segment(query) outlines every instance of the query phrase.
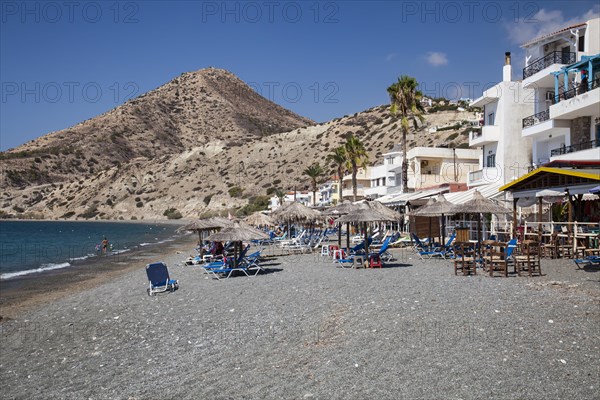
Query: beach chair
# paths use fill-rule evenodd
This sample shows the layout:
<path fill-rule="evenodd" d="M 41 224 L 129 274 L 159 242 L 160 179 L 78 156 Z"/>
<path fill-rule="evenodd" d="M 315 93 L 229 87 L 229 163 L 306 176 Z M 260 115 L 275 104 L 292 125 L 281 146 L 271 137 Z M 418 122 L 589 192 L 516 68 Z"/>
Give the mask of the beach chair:
<path fill-rule="evenodd" d="M 375 264 L 383 262 L 388 262 L 393 260 L 392 254 L 388 251 L 389 245 L 391 241 L 391 237 L 387 237 L 384 241 L 381 247 L 378 252 L 369 254 L 369 260 L 371 264 L 372 257 Z M 376 265 L 380 267 L 382 265 Z"/>
<path fill-rule="evenodd" d="M 579 269 L 592 266 L 596 267 L 600 267 L 600 256 L 595 255 L 591 255 L 581 259 L 574 259 L 575 264 L 576 264 Z"/>
<path fill-rule="evenodd" d="M 227 258 L 227 261 L 219 261 L 211 262 L 201 266 L 206 273 L 208 273 L 212 270 L 221 269 L 229 267 L 233 265 L 233 258 Z M 241 264 L 245 257 L 251 245 L 248 245 L 241 251 L 237 261 L 238 261 L 238 264 Z"/>
<path fill-rule="evenodd" d="M 411 233 L 414 242 L 416 247 L 416 251 L 419 256 L 424 262 L 425 258 L 426 255 L 428 259 L 429 259 L 435 255 L 439 255 L 439 251 L 435 251 L 428 247 L 423 244 L 422 242 L 415 233 Z"/>
<path fill-rule="evenodd" d="M 170 279 L 168 269 L 166 264 L 162 262 L 155 263 L 149 264 L 146 267 L 146 271 L 149 282 L 149 286 L 146 293 L 151 297 L 157 293 L 165 292 L 169 291 L 172 292 L 178 289 L 179 285 L 178 281 Z"/>

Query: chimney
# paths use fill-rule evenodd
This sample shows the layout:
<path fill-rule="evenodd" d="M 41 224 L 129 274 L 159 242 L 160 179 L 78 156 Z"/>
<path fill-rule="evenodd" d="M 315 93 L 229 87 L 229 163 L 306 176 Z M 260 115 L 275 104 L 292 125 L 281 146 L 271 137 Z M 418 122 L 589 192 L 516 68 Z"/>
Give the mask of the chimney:
<path fill-rule="evenodd" d="M 512 80 L 511 77 L 512 73 L 511 60 L 511 53 L 506 51 L 505 56 L 505 64 L 503 68 L 503 81 L 508 82 Z"/>

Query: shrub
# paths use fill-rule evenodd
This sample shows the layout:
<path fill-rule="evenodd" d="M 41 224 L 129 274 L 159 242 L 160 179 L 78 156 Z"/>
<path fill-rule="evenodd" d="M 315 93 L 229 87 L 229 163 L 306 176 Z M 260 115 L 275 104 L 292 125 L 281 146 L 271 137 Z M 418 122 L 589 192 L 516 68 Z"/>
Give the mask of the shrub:
<path fill-rule="evenodd" d="M 455 134 L 450 134 L 452 135 L 448 136 L 446 140 L 450 141 L 458 137 L 459 133 L 453 133 Z"/>
<path fill-rule="evenodd" d="M 208 195 L 203 198 L 203 202 L 208 206 L 213 196 L 213 194 L 210 194 Z"/>
<path fill-rule="evenodd" d="M 62 218 L 66 219 L 71 217 L 75 215 L 75 212 L 74 211 L 70 211 L 60 216 L 60 218 Z"/>
<path fill-rule="evenodd" d="M 16 205 L 12 206 L 13 210 L 19 213 L 23 213 L 25 210 L 23 208 Z"/>
<path fill-rule="evenodd" d="M 236 186 L 229 188 L 228 192 L 231 197 L 236 198 L 241 196 L 243 192 L 243 189 L 237 186 Z"/>
<path fill-rule="evenodd" d="M 169 219 L 180 219 L 182 218 L 182 214 L 176 209 L 174 208 L 170 208 L 166 210 L 165 210 L 163 214 L 165 216 Z"/>
<path fill-rule="evenodd" d="M 142 201 L 138 201 L 136 204 L 137 209 L 138 208 L 142 208 L 143 207 L 143 203 Z"/>

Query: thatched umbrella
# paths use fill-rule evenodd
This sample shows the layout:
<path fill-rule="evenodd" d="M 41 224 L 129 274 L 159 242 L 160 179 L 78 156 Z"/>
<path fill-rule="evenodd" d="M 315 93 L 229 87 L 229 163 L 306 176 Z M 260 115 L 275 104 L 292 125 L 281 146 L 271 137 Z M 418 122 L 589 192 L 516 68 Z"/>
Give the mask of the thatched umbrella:
<path fill-rule="evenodd" d="M 369 246 L 368 239 L 367 227 L 367 223 L 372 222 L 391 221 L 395 220 L 377 210 L 371 207 L 368 203 L 364 203 L 366 207 L 361 208 L 341 217 L 338 221 L 341 223 L 344 222 L 354 222 L 363 223 L 364 235 L 365 254 L 368 258 L 369 251 L 368 250 Z"/>
<path fill-rule="evenodd" d="M 368 203 L 370 207 L 376 210 L 389 217 L 393 220 L 399 220 L 403 218 L 402 214 L 396 211 L 376 200 L 368 202 Z"/>
<path fill-rule="evenodd" d="M 199 236 L 200 250 L 200 257 L 204 256 L 204 251 L 202 245 L 203 238 L 202 237 L 205 232 L 221 229 L 233 225 L 233 222 L 221 217 L 212 217 L 214 218 L 203 219 L 199 219 L 193 222 L 178 229 L 184 231 L 192 231 L 197 232 Z"/>
<path fill-rule="evenodd" d="M 292 203 L 284 207 L 277 209 L 272 215 L 273 219 L 278 222 L 282 222 L 287 223 L 288 230 L 288 234 L 290 234 L 290 225 L 295 222 L 308 223 L 313 223 L 324 216 L 318 211 L 310 208 L 298 202 L 292 202 Z"/>
<path fill-rule="evenodd" d="M 258 211 L 244 219 L 244 221 L 251 225 L 258 226 L 273 226 L 275 223 L 271 217 L 259 211 Z"/>
<path fill-rule="evenodd" d="M 444 195 L 440 193 L 434 202 L 430 204 L 429 202 L 424 206 L 410 213 L 413 216 L 436 217 L 441 216 L 442 220 L 441 226 L 442 228 L 442 245 L 444 245 L 445 239 L 445 224 L 444 215 L 451 215 L 455 214 L 454 207 L 455 205 L 447 200 Z"/>
<path fill-rule="evenodd" d="M 499 205 L 492 200 L 486 198 L 476 189 L 473 194 L 472 199 L 462 204 L 455 205 L 452 209 L 453 213 L 476 214 L 480 214 L 479 218 L 477 220 L 477 234 L 478 242 L 481 242 L 480 223 L 482 214 L 492 213 L 490 214 L 508 214 L 512 212 L 508 209 Z"/>
<path fill-rule="evenodd" d="M 237 262 L 238 252 L 241 242 L 246 241 L 265 239 L 270 237 L 265 233 L 252 227 L 243 221 L 233 223 L 232 227 L 225 228 L 218 232 L 212 234 L 206 239 L 213 241 L 234 241 L 234 267 L 237 267 Z"/>
<path fill-rule="evenodd" d="M 310 208 L 298 202 L 294 202 L 289 205 L 281 208 L 280 208 L 273 213 L 273 217 L 276 221 L 285 222 L 313 222 L 321 218 L 322 214 L 318 211 Z"/>
<path fill-rule="evenodd" d="M 359 209 L 364 208 L 363 203 L 357 203 L 355 204 L 348 200 L 346 200 L 336 206 L 327 209 L 325 213 L 328 215 L 339 216 L 348 214 Z M 351 247 L 350 246 L 350 240 L 349 238 L 350 234 L 350 230 L 349 228 L 350 222 L 347 222 L 346 225 L 347 231 L 346 238 L 347 244 L 347 248 Z M 338 231 L 338 245 L 341 249 L 341 229 L 342 223 L 337 222 L 339 223 Z"/>

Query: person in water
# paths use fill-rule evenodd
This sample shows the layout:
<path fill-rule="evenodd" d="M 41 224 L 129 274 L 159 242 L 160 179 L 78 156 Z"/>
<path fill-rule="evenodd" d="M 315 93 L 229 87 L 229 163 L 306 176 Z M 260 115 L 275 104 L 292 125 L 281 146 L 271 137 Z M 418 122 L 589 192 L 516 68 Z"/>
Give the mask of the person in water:
<path fill-rule="evenodd" d="M 109 245 L 109 242 L 105 236 L 102 242 L 102 251 L 103 253 L 107 253 Z"/>

